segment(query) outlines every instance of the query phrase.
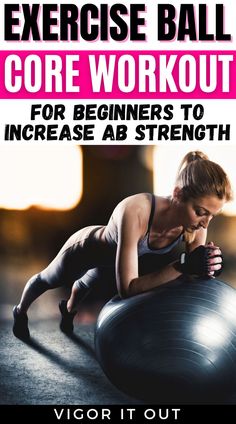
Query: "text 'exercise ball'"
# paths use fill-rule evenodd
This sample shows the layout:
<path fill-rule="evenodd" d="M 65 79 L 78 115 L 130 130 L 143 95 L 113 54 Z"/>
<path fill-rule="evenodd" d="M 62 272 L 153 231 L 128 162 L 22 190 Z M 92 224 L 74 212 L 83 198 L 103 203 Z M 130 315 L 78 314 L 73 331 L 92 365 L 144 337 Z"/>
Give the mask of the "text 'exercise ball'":
<path fill-rule="evenodd" d="M 214 279 L 199 279 L 191 280 L 177 279 L 152 291 L 126 299 L 114 298 L 105 305 L 98 318 L 95 336 L 95 346 L 98 359 L 105 373 L 114 385 L 126 393 L 143 401 L 154 402 L 192 402 L 201 403 L 216 402 L 232 393 L 236 388 L 235 380 L 236 362 L 236 291 L 224 282 Z"/>

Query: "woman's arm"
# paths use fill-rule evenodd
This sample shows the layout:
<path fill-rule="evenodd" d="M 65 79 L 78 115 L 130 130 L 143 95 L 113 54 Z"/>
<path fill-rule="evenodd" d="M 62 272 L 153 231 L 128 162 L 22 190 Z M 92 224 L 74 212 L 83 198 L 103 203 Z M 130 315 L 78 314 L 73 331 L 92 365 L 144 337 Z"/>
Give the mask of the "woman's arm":
<path fill-rule="evenodd" d="M 116 276 L 118 291 L 121 297 L 129 297 L 148 291 L 177 278 L 182 274 L 180 269 L 178 260 L 169 264 L 162 269 L 142 276 L 138 276 L 138 242 L 143 232 L 142 218 L 140 218 L 138 214 L 133 214 L 134 208 L 131 214 L 129 210 L 124 213 L 120 221 L 118 243 L 116 261 Z M 221 252 L 219 248 L 211 243 L 207 245 L 210 249 L 212 256 L 210 260 L 211 267 L 208 275 L 213 276 L 215 272 L 221 268 L 221 258 L 219 258 Z M 205 245 L 206 241 L 207 233 L 206 229 L 201 228 L 197 233 L 193 242 L 185 246 L 188 253 L 192 252 L 199 247 Z"/>
<path fill-rule="evenodd" d="M 133 279 L 130 283 L 128 288 L 128 292 L 127 296 L 131 296 L 148 291 L 178 278 L 182 273 L 177 270 L 176 265 L 178 261 L 169 264 L 162 269 L 152 273 Z"/>
<path fill-rule="evenodd" d="M 121 297 L 129 297 L 152 289 L 177 278 L 181 274 L 175 267 L 176 262 L 168 265 L 164 269 L 140 277 L 138 273 L 138 248 L 137 246 L 140 239 L 145 232 L 145 222 L 142 218 L 142 211 L 138 212 L 135 208 L 127 208 L 120 219 L 118 230 L 119 231 L 116 261 L 116 278 L 118 291 Z"/>
<path fill-rule="evenodd" d="M 116 278 L 118 291 L 121 297 L 126 297 L 130 296 L 129 292 L 129 288 L 132 281 L 138 278 L 138 249 L 137 245 L 141 235 L 140 225 L 140 221 L 137 214 L 131 215 L 130 211 L 126 210 L 120 219 L 118 230 L 118 241 L 116 257 Z"/>

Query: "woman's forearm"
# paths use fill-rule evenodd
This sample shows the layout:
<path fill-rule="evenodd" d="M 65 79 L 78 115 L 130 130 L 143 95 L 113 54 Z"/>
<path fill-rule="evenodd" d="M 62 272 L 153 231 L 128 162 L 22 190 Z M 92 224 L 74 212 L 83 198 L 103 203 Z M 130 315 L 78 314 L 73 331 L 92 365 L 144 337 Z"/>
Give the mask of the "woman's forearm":
<path fill-rule="evenodd" d="M 133 279 L 130 283 L 127 291 L 126 296 L 129 297 L 148 291 L 166 283 L 179 277 L 181 274 L 176 267 L 178 261 L 169 264 L 161 270 Z"/>

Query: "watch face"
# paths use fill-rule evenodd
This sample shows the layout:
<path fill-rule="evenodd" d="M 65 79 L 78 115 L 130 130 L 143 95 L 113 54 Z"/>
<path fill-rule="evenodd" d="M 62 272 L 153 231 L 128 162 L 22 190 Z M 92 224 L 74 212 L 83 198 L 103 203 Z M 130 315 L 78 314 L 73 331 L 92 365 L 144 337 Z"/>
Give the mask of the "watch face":
<path fill-rule="evenodd" d="M 183 264 L 185 263 L 185 253 L 182 253 L 180 257 L 180 263 Z"/>

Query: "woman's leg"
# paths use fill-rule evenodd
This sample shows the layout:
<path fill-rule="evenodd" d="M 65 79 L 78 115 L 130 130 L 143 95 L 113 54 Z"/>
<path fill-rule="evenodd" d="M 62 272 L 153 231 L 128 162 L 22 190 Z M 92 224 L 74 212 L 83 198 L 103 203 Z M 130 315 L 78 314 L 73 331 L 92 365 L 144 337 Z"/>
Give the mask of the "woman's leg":
<path fill-rule="evenodd" d="M 95 268 L 88 270 L 81 278 L 74 282 L 71 292 L 70 297 L 67 302 L 67 308 L 69 312 L 74 312 L 78 310 L 79 305 L 91 291 L 92 289 L 96 284 L 99 280 L 99 270 L 98 268 Z"/>
<path fill-rule="evenodd" d="M 30 278 L 30 279 L 27 283 L 23 291 L 19 304 L 17 305 L 17 309 L 18 313 L 26 313 L 29 307 L 35 299 L 36 299 L 42 294 L 46 291 L 53 287 L 50 286 L 46 281 L 42 280 L 40 274 L 37 274 Z"/>
<path fill-rule="evenodd" d="M 29 339 L 30 335 L 28 327 L 28 322 L 27 311 L 30 306 L 33 302 L 35 300 L 41 295 L 48 290 L 54 288 L 54 286 L 49 285 L 48 282 L 43 279 L 40 274 L 37 274 L 30 278 L 30 279 L 27 283 L 23 291 L 20 301 L 18 305 L 14 306 L 13 311 L 13 317 L 14 321 L 13 326 L 13 332 L 15 336 L 23 340 Z"/>
<path fill-rule="evenodd" d="M 38 274 L 30 278 L 25 287 L 21 297 L 20 303 L 14 307 L 13 312 L 14 323 L 13 328 L 13 332 L 15 336 L 24 339 L 29 338 L 27 311 L 32 302 L 47 290 L 70 284 L 86 272 L 86 269 L 82 269 L 81 264 L 85 265 L 83 250 L 80 244 L 80 240 L 81 230 L 76 233 L 67 241 L 53 261 L 48 266 L 48 267 Z"/>
<path fill-rule="evenodd" d="M 59 303 L 59 309 L 61 313 L 61 317 L 60 328 L 63 332 L 68 334 L 72 332 L 74 327 L 73 324 L 73 320 L 78 311 L 78 307 L 82 301 L 86 298 L 91 291 L 94 286 L 99 280 L 99 271 L 97 267 L 93 269 L 89 270 L 81 278 L 74 282 L 71 291 L 70 298 L 67 300 L 69 301 L 63 300 Z"/>

